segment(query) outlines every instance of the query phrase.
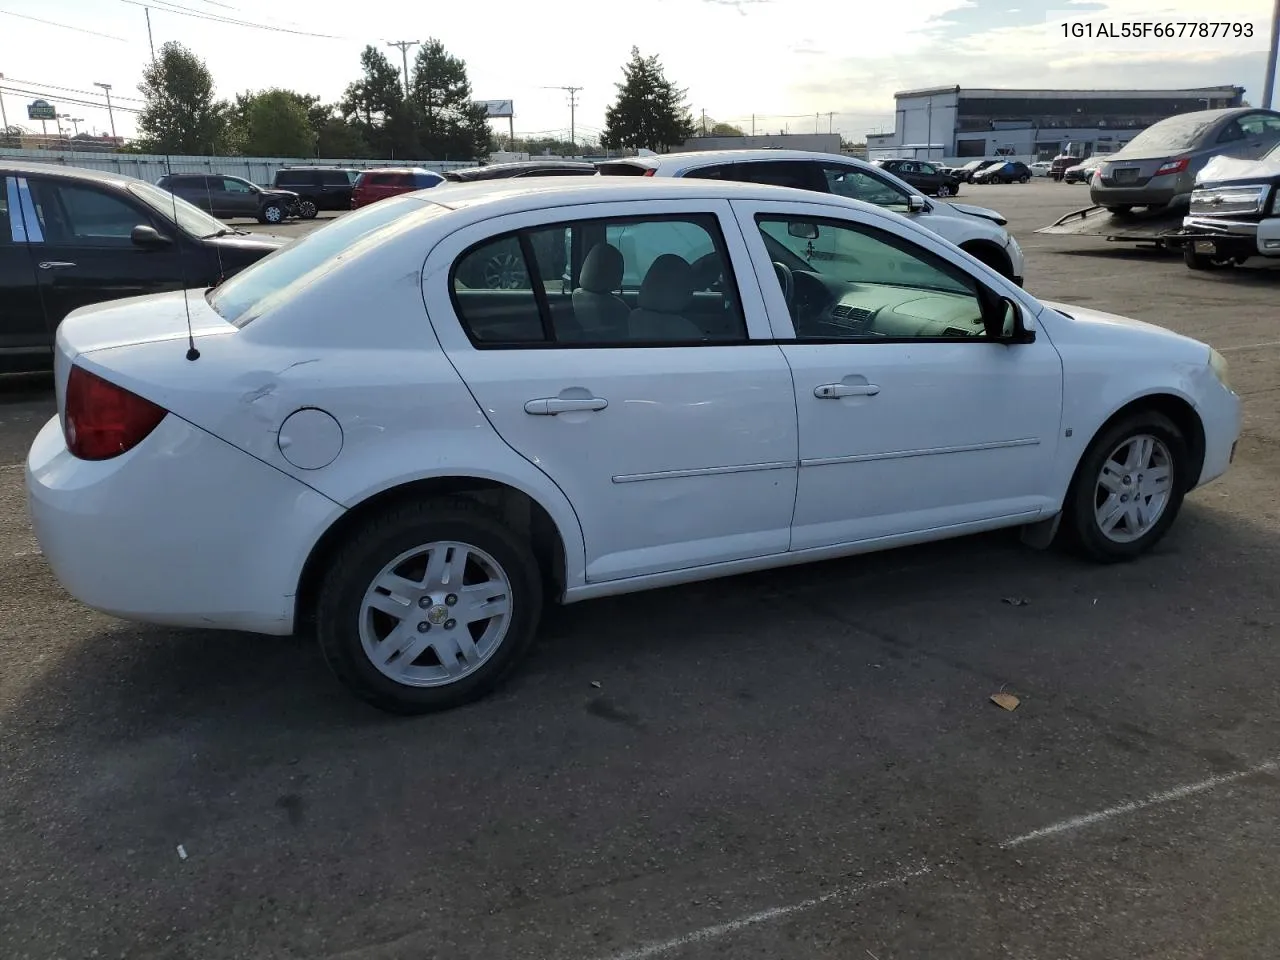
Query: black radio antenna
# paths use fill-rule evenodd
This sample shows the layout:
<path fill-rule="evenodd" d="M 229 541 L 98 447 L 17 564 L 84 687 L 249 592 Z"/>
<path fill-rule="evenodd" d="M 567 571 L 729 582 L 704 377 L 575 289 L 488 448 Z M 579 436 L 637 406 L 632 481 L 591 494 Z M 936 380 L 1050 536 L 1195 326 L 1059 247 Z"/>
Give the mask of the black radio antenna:
<path fill-rule="evenodd" d="M 194 361 L 200 358 L 200 353 L 195 344 L 189 301 L 188 283 L 185 266 L 185 253 L 180 245 L 179 254 L 179 270 L 183 291 L 183 299 L 188 335 L 188 348 L 185 356 L 188 361 Z M 177 211 L 177 193 L 170 189 L 172 200 L 172 208 L 174 228 L 176 233 L 181 233 Z M 167 172 L 171 178 L 173 176 L 171 156 L 166 152 L 165 159 Z"/>

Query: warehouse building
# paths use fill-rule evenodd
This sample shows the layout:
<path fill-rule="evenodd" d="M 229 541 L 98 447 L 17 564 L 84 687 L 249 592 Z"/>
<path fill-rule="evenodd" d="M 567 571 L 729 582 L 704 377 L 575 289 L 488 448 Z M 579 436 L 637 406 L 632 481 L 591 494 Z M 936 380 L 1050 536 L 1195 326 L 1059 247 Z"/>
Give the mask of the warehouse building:
<path fill-rule="evenodd" d="M 1028 160 L 1052 158 L 1068 142 L 1082 145 L 1087 153 L 1114 152 L 1145 127 L 1172 115 L 1207 109 L 1241 106 L 1244 87 L 1230 85 L 1200 88 L 1157 90 L 1020 90 L 974 89 L 951 86 L 895 93 L 895 132 L 867 136 L 869 157 L 916 156 L 940 160 L 959 160 L 1006 155 Z"/>

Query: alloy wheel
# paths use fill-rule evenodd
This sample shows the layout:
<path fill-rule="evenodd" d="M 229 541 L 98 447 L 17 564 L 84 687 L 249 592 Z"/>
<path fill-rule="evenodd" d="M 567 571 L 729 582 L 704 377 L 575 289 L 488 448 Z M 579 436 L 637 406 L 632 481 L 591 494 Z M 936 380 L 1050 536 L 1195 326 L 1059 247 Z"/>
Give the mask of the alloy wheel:
<path fill-rule="evenodd" d="M 1173 460 L 1168 448 L 1162 440 L 1150 434 L 1140 433 L 1126 438 L 1115 447 L 1104 461 L 1095 485 L 1094 507 L 1097 526 L 1103 536 L 1115 543 L 1130 543 L 1139 539 L 1155 527 L 1169 502 L 1173 489 Z"/>

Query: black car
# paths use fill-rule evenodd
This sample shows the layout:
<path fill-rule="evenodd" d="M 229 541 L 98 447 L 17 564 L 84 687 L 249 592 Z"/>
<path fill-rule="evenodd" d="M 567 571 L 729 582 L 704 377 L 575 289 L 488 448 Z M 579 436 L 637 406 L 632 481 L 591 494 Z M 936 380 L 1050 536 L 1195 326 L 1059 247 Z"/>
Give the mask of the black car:
<path fill-rule="evenodd" d="M 471 182 L 503 178 L 522 177 L 596 175 L 597 167 L 589 162 L 549 158 L 540 160 L 519 161 L 455 169 L 444 173 L 445 178 L 452 182 Z"/>
<path fill-rule="evenodd" d="M 1003 163 L 1003 159 L 980 159 L 970 161 L 955 171 L 955 174 L 966 182 L 971 183 L 975 182 L 975 177 L 982 171 L 989 167 Z"/>
<path fill-rule="evenodd" d="M 292 216 L 300 216 L 298 194 L 285 190 L 265 189 L 243 178 L 225 175 L 185 174 L 169 174 L 160 178 L 156 185 L 162 189 L 170 191 L 216 217 L 239 218 L 253 218 L 262 223 L 277 224 Z"/>
<path fill-rule="evenodd" d="M 879 159 L 871 162 L 903 180 L 925 194 L 944 198 L 958 194 L 959 190 L 960 178 L 933 163 L 912 159 Z"/>
<path fill-rule="evenodd" d="M 994 163 L 979 170 L 973 177 L 974 183 L 1026 183 L 1030 181 L 1033 175 L 1029 167 L 1020 161 L 1005 161 Z"/>
<path fill-rule="evenodd" d="M 277 249 L 285 239 L 236 231 L 176 195 L 144 181 L 112 173 L 33 163 L 9 164 L 0 159 L 0 372 L 49 369 L 56 327 L 70 311 L 98 302 L 171 290 L 210 287 Z"/>
<path fill-rule="evenodd" d="M 273 179 L 273 188 L 294 191 L 299 197 L 299 215 L 304 219 L 310 219 L 319 210 L 350 210 L 353 186 L 362 171 L 351 168 L 312 166 L 286 167 L 276 172 Z"/>

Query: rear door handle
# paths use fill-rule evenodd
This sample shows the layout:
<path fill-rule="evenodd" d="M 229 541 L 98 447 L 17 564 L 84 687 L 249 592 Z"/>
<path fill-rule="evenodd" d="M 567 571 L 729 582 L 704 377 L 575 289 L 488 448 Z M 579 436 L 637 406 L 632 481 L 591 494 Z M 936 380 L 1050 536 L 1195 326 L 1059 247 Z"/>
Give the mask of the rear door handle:
<path fill-rule="evenodd" d="M 854 396 L 876 396 L 880 390 L 879 386 L 874 384 L 857 384 L 831 383 L 817 386 L 814 390 L 815 397 L 819 399 L 836 399 Z"/>
<path fill-rule="evenodd" d="M 580 398 L 567 399 L 558 397 L 536 399 L 527 401 L 524 407 L 526 413 L 531 415 L 552 416 L 560 413 L 586 411 L 591 412 L 604 410 L 608 405 L 608 401 L 602 398 Z"/>
<path fill-rule="evenodd" d="M 44 270 L 55 270 L 73 268 L 77 266 L 75 262 L 55 261 L 43 261 L 38 264 L 39 269 Z"/>

